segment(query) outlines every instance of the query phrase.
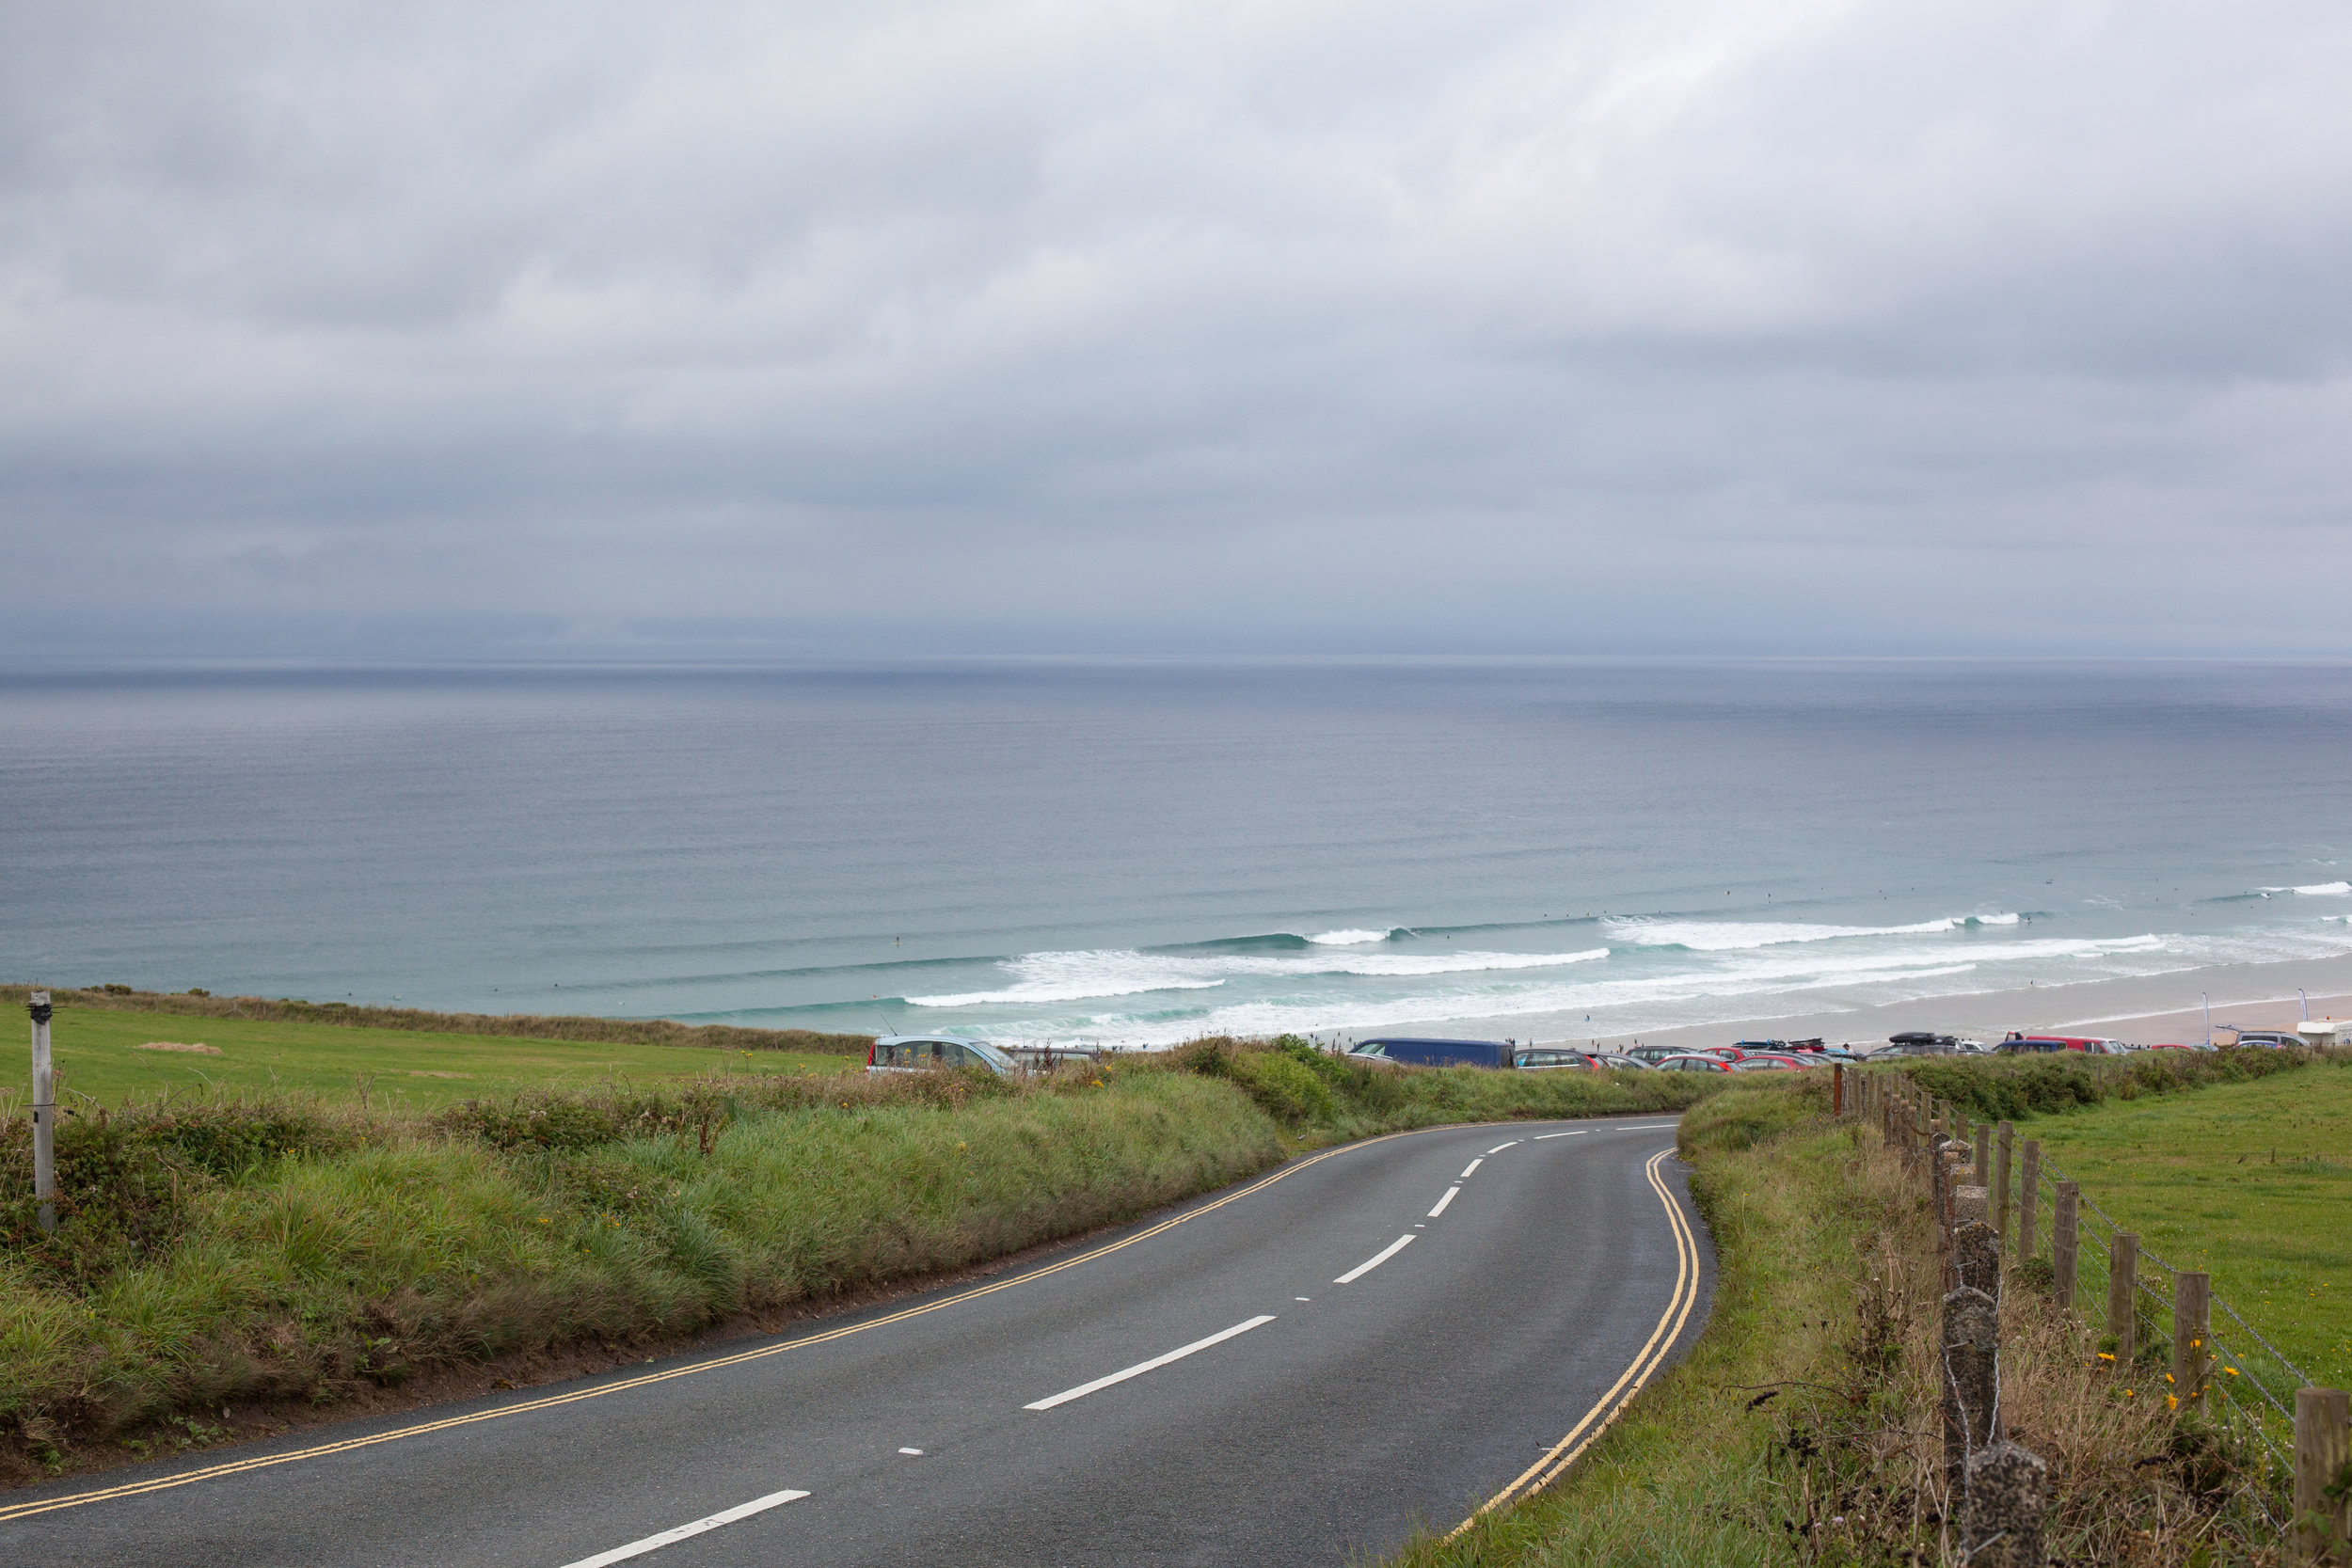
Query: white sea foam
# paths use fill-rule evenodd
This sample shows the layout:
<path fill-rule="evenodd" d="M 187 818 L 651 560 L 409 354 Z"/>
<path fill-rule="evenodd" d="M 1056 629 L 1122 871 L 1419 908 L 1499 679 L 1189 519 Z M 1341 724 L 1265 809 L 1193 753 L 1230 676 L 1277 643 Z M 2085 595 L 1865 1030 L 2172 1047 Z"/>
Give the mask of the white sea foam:
<path fill-rule="evenodd" d="M 1427 954 L 1149 954 L 1128 949 L 1034 953 L 1000 962 L 1013 983 L 995 990 L 907 997 L 909 1005 L 927 1007 L 952 1007 L 1108 999 L 1160 991 L 1211 989 L 1241 976 L 1298 980 L 1315 976 L 1414 977 L 1553 968 L 1606 958 L 1610 950 L 1605 947 L 1563 953 L 1516 953 L 1471 951 Z"/>
<path fill-rule="evenodd" d="M 1335 946 L 1355 945 L 1387 941 L 1391 932 L 1387 930 L 1341 929 L 1308 936 L 1305 940 L 1316 945 Z"/>
<path fill-rule="evenodd" d="M 2291 893 L 2303 895 L 2319 896 L 2352 896 L 2352 882 L 2341 880 L 2328 883 L 2284 887 L 2266 887 L 2258 891 L 2267 894 Z"/>
<path fill-rule="evenodd" d="M 1783 944 L 1869 937 L 1943 934 L 1971 926 L 2010 926 L 2022 918 L 2015 911 L 1981 916 L 1957 916 L 1899 926 L 1871 927 L 1784 922 L 1722 922 L 1629 918 L 1609 921 L 1608 933 L 1617 941 L 1636 946 L 1679 946 L 1703 952 L 1732 951 Z"/>

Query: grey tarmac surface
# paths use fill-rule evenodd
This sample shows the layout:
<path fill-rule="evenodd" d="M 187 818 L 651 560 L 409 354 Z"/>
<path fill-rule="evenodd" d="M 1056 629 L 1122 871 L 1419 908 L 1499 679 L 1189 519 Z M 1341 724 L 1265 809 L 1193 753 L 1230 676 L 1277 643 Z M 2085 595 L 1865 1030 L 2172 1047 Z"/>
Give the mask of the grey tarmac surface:
<path fill-rule="evenodd" d="M 0 1560 L 32 1565 L 568 1568 L 789 1489 L 807 1494 L 628 1559 L 653 1568 L 766 1568 L 785 1564 L 1339 1564 L 1396 1546 L 1416 1525 L 1450 1529 L 1698 1335 L 1711 1296 L 1713 1259 L 1684 1190 L 1669 1120 L 1597 1119 L 1429 1130 L 1331 1149 L 1041 1260 L 1019 1274 L 616 1374 L 349 1425 L 0 1497 Z M 1165 1364 L 1041 1411 L 1026 1407 L 1259 1319 L 1267 1320 Z M 1406 1235 L 1413 1240 L 1346 1284 L 1334 1283 Z M 1680 1247 L 1667 1203 L 1682 1213 L 1692 1242 Z M 84 1496 L 91 1500 L 28 1515 L 25 1508 Z"/>

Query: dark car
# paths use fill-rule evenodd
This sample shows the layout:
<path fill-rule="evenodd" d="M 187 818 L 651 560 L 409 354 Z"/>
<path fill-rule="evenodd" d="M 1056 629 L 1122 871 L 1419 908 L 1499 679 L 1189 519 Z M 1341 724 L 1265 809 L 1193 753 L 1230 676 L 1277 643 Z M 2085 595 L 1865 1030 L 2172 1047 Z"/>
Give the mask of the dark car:
<path fill-rule="evenodd" d="M 1532 1050 L 1521 1050 L 1517 1054 L 1514 1066 L 1522 1069 L 1573 1069 L 1586 1070 L 1599 1070 L 1601 1065 L 1591 1053 L 1564 1048 L 1540 1048 Z"/>
<path fill-rule="evenodd" d="M 1998 1043 L 1994 1052 L 2006 1054 L 2035 1053 L 2053 1053 L 2072 1051 L 2096 1054 L 2113 1053 L 2114 1043 L 2103 1037 L 2012 1035 Z"/>
<path fill-rule="evenodd" d="M 2300 1046 L 2306 1043 L 2298 1035 L 2268 1031 L 2236 1031 L 2236 1045 L 2273 1048 Z"/>
<path fill-rule="evenodd" d="M 1670 1057 L 1688 1053 L 1688 1048 L 1661 1045 L 1643 1045 L 1637 1044 L 1625 1050 L 1623 1054 L 1639 1059 L 1654 1067 L 1659 1063 Z"/>
<path fill-rule="evenodd" d="M 1504 1068 L 1513 1065 L 1514 1048 L 1505 1041 L 1398 1037 L 1364 1040 L 1345 1053 L 1352 1057 L 1367 1057 L 1420 1066 Z"/>

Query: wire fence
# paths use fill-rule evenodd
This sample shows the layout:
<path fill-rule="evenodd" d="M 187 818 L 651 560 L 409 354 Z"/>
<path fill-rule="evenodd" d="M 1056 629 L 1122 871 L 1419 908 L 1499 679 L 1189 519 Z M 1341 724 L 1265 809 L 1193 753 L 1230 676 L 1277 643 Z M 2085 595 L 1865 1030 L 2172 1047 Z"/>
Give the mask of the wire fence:
<path fill-rule="evenodd" d="M 2257 1472 L 2244 1495 L 2272 1529 L 2286 1532 L 2294 1472 L 2295 1393 L 2312 1380 L 2225 1299 L 2211 1295 L 2203 1352 L 2211 1363 L 2203 1392 L 2209 1417 L 2223 1433 L 2241 1440 L 2239 1450 Z M 2199 1393 L 2173 1384 L 2175 1307 L 2181 1268 L 2139 1244 L 2133 1271 L 2133 1336 L 2128 1364 L 2124 1364 L 2112 1287 L 2117 1234 L 2133 1233 L 2082 1192 L 2077 1182 L 2074 1307 L 2080 1317 L 2102 1327 L 2094 1354 L 2116 1366 L 2126 1397 L 2164 1397 L 2172 1407 Z M 2017 1193 L 2014 1201 L 2034 1204 L 2032 1255 L 2057 1264 L 2058 1184 L 2071 1179 L 2043 1157 L 2032 1194 Z M 2225 1317 L 2231 1328 L 2226 1338 L 2217 1324 Z"/>

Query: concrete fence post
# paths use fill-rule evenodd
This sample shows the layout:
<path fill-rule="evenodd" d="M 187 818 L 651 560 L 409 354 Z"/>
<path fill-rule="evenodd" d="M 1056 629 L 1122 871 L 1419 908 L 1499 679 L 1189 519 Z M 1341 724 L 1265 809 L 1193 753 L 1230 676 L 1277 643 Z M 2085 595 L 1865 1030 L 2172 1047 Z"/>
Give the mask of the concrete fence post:
<path fill-rule="evenodd" d="M 2175 1408 L 2185 1410 L 2202 1402 L 2213 1359 L 2210 1352 L 2210 1275 L 2200 1272 L 2181 1272 L 2176 1275 L 2173 1303 L 2172 1392 Z"/>
<path fill-rule="evenodd" d="M 2002 1121 L 1998 1129 L 1994 1177 L 1994 1208 L 1991 1223 L 2005 1240 L 2010 1232 L 2011 1176 L 2013 1129 L 2010 1123 Z"/>
<path fill-rule="evenodd" d="M 2111 1240 L 2107 1310 L 2108 1329 L 2116 1342 L 2115 1362 L 2117 1372 L 2123 1373 L 2132 1366 L 2137 1349 L 2137 1292 L 2136 1278 L 2138 1237 L 2134 1233 L 2117 1231 Z"/>
<path fill-rule="evenodd" d="M 2053 1300 L 2060 1309 L 2071 1309 L 2074 1304 L 2078 1259 L 2078 1185 L 2069 1180 L 2058 1182 L 2052 1229 Z"/>
<path fill-rule="evenodd" d="M 2017 1256 L 2022 1262 L 2035 1254 L 2040 1171 L 2040 1146 L 2038 1140 L 2027 1139 L 2025 1143 L 2020 1182 Z"/>
<path fill-rule="evenodd" d="M 2352 1517 L 2347 1516 L 2347 1482 L 2352 1482 L 2352 1435 L 2346 1433 L 2352 1408 L 2345 1390 L 2305 1387 L 2296 1395 L 2293 1538 L 2297 1560 L 2352 1564 Z"/>
<path fill-rule="evenodd" d="M 1969 1459 L 1996 1440 L 1998 1313 L 1994 1297 L 1980 1291 L 1962 1287 L 1942 1297 L 1943 1416 L 1943 1455 L 1948 1513 L 1956 1513 L 1967 1491 Z"/>
<path fill-rule="evenodd" d="M 1955 1260 L 1959 1287 L 1976 1290 L 1998 1301 L 2000 1294 L 2000 1239 L 1997 1233 L 1979 1216 L 1963 1220 L 1955 1234 Z M 1963 1215 L 1969 1207 L 1968 1196 L 1979 1189 L 1962 1189 Z"/>
<path fill-rule="evenodd" d="M 2046 1462 L 2019 1445 L 2001 1440 L 1972 1457 L 1968 1469 L 1962 1535 L 1964 1560 L 1973 1568 L 2042 1568 L 2045 1561 L 2042 1534 L 2047 1504 L 2048 1472 Z"/>

